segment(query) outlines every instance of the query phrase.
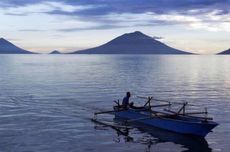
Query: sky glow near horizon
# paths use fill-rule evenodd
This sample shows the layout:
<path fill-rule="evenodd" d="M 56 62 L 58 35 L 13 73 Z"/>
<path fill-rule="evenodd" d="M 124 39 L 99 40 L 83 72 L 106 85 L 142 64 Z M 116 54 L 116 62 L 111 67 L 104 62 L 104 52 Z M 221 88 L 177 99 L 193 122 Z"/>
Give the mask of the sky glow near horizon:
<path fill-rule="evenodd" d="M 168 45 L 179 49 L 196 53 L 207 54 L 213 54 L 230 48 L 230 0 L 164 0 L 77 0 L 28 0 L 24 1 L 20 0 L 0 0 L 0 19 L 1 23 L 0 30 L 0 36 L 10 41 L 20 47 L 31 51 L 45 53 L 55 50 L 59 50 L 62 52 L 70 52 L 78 50 L 97 46 L 107 42 L 116 37 L 128 32 L 140 31 L 152 37 L 161 37 L 160 41 Z"/>

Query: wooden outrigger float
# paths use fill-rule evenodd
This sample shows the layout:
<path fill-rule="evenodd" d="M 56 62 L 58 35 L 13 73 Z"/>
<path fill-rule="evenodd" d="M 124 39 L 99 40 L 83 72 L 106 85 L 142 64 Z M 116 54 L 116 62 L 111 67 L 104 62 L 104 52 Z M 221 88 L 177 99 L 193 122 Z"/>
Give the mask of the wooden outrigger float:
<path fill-rule="evenodd" d="M 113 108 L 113 110 L 107 111 L 98 112 L 94 113 L 95 116 L 101 114 L 114 114 L 116 119 L 121 119 L 128 124 L 135 122 L 141 123 L 149 126 L 156 127 L 170 131 L 183 134 L 195 136 L 204 137 L 214 128 L 219 124 L 214 122 L 211 117 L 208 117 L 207 107 L 204 112 L 187 112 L 185 108 L 189 105 L 187 102 L 181 103 L 174 103 L 167 101 L 154 99 L 153 97 L 144 97 L 136 96 L 139 98 L 147 99 L 146 103 L 140 107 L 131 106 L 125 109 L 122 105 L 120 105 L 119 101 L 115 101 L 116 105 Z M 176 104 L 181 104 L 180 108 L 176 111 L 171 110 L 171 107 Z M 153 103 L 158 102 L 162 104 L 153 104 L 152 101 L 157 101 Z M 205 116 L 196 116 L 204 113 Z M 98 121 L 95 117 L 92 121 Z M 103 125 L 107 125 L 104 122 Z"/>

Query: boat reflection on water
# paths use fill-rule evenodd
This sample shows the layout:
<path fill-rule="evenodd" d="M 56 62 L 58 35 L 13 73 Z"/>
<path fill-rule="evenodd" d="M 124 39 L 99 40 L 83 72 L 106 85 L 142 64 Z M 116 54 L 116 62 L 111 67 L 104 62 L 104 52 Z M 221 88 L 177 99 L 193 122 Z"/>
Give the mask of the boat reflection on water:
<path fill-rule="evenodd" d="M 157 144 L 161 143 L 170 142 L 181 145 L 181 146 L 186 149 L 182 152 L 212 152 L 212 150 L 209 146 L 205 138 L 198 137 L 185 135 L 172 132 L 161 129 L 154 127 L 150 127 L 146 125 L 134 123 L 132 123 L 132 125 L 127 128 L 120 127 L 116 127 L 116 125 L 112 126 L 108 126 L 116 131 L 116 136 L 114 139 L 115 142 L 119 142 L 123 141 L 128 142 L 138 143 L 147 145 L 146 150 L 146 152 L 150 152 L 151 151 L 151 147 Z M 131 134 L 135 131 L 133 130 L 137 130 L 145 135 L 146 133 L 150 136 L 144 136 L 140 138 L 135 137 L 136 134 Z M 114 122 L 122 126 L 122 121 L 114 118 Z M 97 129 L 97 127 L 94 128 Z"/>
<path fill-rule="evenodd" d="M 136 125 L 135 127 L 142 132 L 148 133 L 149 134 L 157 139 L 155 143 L 151 141 L 150 142 L 151 145 L 147 145 L 150 147 L 154 144 L 166 142 L 172 142 L 176 144 L 182 145 L 182 146 L 187 149 L 183 151 L 186 152 L 211 152 L 212 150 L 209 146 L 205 138 L 190 136 L 167 131 L 157 128 L 145 126 Z"/>

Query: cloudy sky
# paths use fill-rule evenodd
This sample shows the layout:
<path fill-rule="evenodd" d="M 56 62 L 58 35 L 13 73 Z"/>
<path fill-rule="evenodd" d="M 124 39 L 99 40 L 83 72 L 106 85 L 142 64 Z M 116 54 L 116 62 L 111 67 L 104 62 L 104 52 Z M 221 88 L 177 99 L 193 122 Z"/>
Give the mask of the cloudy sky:
<path fill-rule="evenodd" d="M 173 47 L 180 49 L 197 53 L 208 54 L 216 53 L 230 48 L 230 0 L 0 0 L 0 36 L 25 49 L 37 52 L 49 52 L 55 49 L 65 52 L 69 52 L 100 45 L 122 34 L 137 31 L 141 31 L 146 34 L 156 38 L 160 37 L 159 41 L 161 41 Z"/>

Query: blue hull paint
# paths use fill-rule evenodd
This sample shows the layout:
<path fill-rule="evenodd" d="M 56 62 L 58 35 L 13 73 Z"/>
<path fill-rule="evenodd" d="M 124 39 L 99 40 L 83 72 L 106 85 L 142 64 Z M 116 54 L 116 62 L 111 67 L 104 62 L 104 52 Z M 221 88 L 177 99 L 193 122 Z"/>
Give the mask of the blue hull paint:
<path fill-rule="evenodd" d="M 159 118 L 155 117 L 157 118 L 149 118 L 141 120 L 138 120 L 138 122 L 140 122 L 144 124 L 156 127 L 170 131 L 176 132 L 178 133 L 192 135 L 196 136 L 205 137 L 212 129 L 218 125 L 216 122 L 211 121 L 207 121 L 205 122 L 200 120 L 200 119 L 191 118 L 177 117 L 180 119 L 166 118 Z M 138 112 L 134 110 L 130 109 L 129 110 L 117 112 L 115 112 L 115 117 L 119 118 L 128 119 L 133 119 L 144 118 L 149 115 L 148 112 Z"/>

